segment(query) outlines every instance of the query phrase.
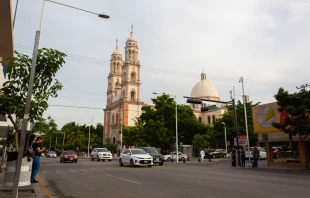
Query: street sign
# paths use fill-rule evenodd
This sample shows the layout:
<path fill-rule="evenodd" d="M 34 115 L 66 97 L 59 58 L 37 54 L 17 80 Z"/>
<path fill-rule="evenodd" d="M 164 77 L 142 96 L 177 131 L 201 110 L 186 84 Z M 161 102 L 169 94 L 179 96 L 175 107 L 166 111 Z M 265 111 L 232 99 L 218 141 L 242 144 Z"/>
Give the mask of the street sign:
<path fill-rule="evenodd" d="M 238 136 L 238 141 L 239 145 L 247 145 L 247 140 L 246 136 Z"/>
<path fill-rule="evenodd" d="M 210 110 L 215 109 L 218 107 L 215 105 L 210 105 L 212 106 L 208 106 L 206 107 Z"/>

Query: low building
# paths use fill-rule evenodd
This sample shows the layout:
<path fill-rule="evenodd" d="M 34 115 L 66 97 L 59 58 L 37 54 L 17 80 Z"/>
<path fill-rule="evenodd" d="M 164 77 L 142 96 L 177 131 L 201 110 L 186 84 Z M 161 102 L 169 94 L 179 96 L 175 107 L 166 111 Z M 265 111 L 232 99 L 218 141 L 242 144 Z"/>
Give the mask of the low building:
<path fill-rule="evenodd" d="M 269 164 L 278 165 L 305 166 L 306 164 L 305 152 L 301 141 L 298 135 L 290 137 L 289 138 L 289 134 L 283 132 L 273 127 L 272 124 L 273 122 L 282 123 L 284 120 L 284 118 L 289 116 L 287 113 L 278 111 L 278 106 L 276 102 L 270 103 L 252 107 L 253 125 L 254 129 L 254 133 L 257 134 L 259 143 L 266 145 L 267 155 L 267 159 Z M 305 140 L 306 149 L 308 154 L 308 159 L 310 159 L 310 137 L 308 136 Z"/>

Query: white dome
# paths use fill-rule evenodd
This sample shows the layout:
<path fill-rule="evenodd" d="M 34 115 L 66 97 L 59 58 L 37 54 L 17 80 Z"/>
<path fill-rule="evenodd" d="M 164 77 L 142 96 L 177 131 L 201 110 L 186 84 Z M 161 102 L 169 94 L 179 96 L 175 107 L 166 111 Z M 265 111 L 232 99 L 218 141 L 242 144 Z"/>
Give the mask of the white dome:
<path fill-rule="evenodd" d="M 122 55 L 117 46 L 116 49 L 113 53 L 112 55 Z"/>
<path fill-rule="evenodd" d="M 214 85 L 209 82 L 206 78 L 206 74 L 203 72 L 201 75 L 201 81 L 198 82 L 193 88 L 191 93 L 191 97 L 196 98 L 211 98 L 209 97 L 215 98 L 219 98 L 219 96 L 217 90 Z"/>
<path fill-rule="evenodd" d="M 134 36 L 134 33 L 132 32 L 130 32 L 130 36 L 127 40 L 126 43 L 129 42 L 133 41 L 136 42 L 137 42 L 137 40 Z"/>

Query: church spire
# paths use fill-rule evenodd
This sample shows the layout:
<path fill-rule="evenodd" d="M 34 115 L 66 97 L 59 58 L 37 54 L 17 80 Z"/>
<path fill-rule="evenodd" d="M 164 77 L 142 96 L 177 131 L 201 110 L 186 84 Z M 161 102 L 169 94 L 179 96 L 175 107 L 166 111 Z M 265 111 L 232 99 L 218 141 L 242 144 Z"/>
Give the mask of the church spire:
<path fill-rule="evenodd" d="M 116 39 L 116 50 L 118 50 L 118 39 Z"/>
<path fill-rule="evenodd" d="M 131 27 L 131 31 L 133 34 L 133 24 Z"/>

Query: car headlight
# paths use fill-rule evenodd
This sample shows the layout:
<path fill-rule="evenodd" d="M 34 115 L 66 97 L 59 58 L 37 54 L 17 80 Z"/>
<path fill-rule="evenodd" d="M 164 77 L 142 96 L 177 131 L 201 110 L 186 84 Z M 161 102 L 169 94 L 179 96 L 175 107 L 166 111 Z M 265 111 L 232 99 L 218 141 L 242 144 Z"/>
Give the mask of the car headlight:
<path fill-rule="evenodd" d="M 75 156 L 75 158 L 78 158 L 78 156 Z"/>

